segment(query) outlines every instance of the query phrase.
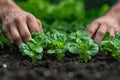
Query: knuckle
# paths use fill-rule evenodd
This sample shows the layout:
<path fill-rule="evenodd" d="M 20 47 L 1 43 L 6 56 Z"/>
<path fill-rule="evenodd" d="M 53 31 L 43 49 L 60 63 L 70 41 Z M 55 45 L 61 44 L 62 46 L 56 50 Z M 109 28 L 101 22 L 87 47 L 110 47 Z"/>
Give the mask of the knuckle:
<path fill-rule="evenodd" d="M 110 34 L 110 38 L 114 38 L 115 36 L 115 34 Z"/>
<path fill-rule="evenodd" d="M 36 19 L 35 18 L 32 14 L 28 14 L 27 18 L 30 20 L 32 19 Z"/>
<path fill-rule="evenodd" d="M 26 38 L 30 38 L 31 36 L 31 34 L 27 33 L 26 34 Z"/>
<path fill-rule="evenodd" d="M 102 21 L 103 25 L 105 25 L 110 27 L 113 26 L 109 23 L 104 21 L 103 23 Z"/>
<path fill-rule="evenodd" d="M 103 36 L 104 34 L 104 32 L 100 30 L 99 30 L 97 34 L 100 36 Z"/>
<path fill-rule="evenodd" d="M 33 27 L 35 26 L 31 27 L 31 32 L 40 32 L 39 28 L 37 27 Z"/>
<path fill-rule="evenodd" d="M 97 41 L 93 41 L 97 44 L 99 44 L 99 42 Z"/>
<path fill-rule="evenodd" d="M 26 33 L 20 36 L 25 39 L 25 38 L 29 38 L 30 36 L 30 34 L 28 33 Z"/>
<path fill-rule="evenodd" d="M 97 44 L 100 42 L 96 39 L 94 39 L 94 42 Z"/>
<path fill-rule="evenodd" d="M 31 35 L 27 33 L 28 34 L 22 35 L 22 37 L 24 41 L 25 42 L 29 41 L 29 40 L 31 36 Z"/>
<path fill-rule="evenodd" d="M 20 36 L 16 35 L 13 37 L 13 40 L 17 41 L 20 40 Z"/>
<path fill-rule="evenodd" d="M 25 18 L 23 16 L 19 16 L 15 18 L 14 21 L 18 23 L 22 23 L 20 22 L 25 21 Z"/>
<path fill-rule="evenodd" d="M 92 34 L 93 33 L 95 32 L 90 28 L 87 28 L 87 31 Z"/>
<path fill-rule="evenodd" d="M 114 38 L 115 36 L 114 35 L 110 35 L 110 38 Z"/>
<path fill-rule="evenodd" d="M 21 18 L 17 18 L 14 20 L 15 22 L 20 24 L 21 22 Z"/>
<path fill-rule="evenodd" d="M 39 29 L 34 29 L 33 32 L 39 32 Z"/>
<path fill-rule="evenodd" d="M 23 34 L 20 36 L 24 39 L 26 36 L 27 35 Z"/>

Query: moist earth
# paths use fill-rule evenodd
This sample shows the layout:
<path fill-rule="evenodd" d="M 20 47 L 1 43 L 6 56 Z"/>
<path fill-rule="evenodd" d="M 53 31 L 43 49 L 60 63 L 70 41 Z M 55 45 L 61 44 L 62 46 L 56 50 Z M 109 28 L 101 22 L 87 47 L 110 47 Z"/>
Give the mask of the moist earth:
<path fill-rule="evenodd" d="M 87 63 L 83 62 L 82 60 L 78 60 L 77 57 L 73 57 L 73 55 L 68 55 L 61 61 L 57 61 L 56 57 L 53 55 L 45 55 L 43 58 L 43 59 L 33 63 L 29 57 L 25 56 L 22 55 L 16 47 L 7 47 L 3 49 L 0 49 L 0 80 L 120 80 L 120 63 L 109 55 L 104 54 L 101 52 L 97 53 L 99 54 L 95 56 Z"/>

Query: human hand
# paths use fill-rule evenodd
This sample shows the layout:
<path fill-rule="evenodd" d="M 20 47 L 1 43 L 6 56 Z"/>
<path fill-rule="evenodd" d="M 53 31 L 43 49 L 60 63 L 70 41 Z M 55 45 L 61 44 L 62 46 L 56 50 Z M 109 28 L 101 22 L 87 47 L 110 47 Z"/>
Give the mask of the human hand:
<path fill-rule="evenodd" d="M 31 37 L 31 33 L 34 32 L 42 33 L 43 32 L 41 22 L 37 19 L 31 14 L 27 12 L 24 11 L 18 7 L 11 7 L 13 8 L 9 8 L 3 12 L 1 17 L 2 25 L 2 30 L 5 36 L 9 39 L 12 44 L 14 44 L 18 45 L 23 42 L 27 42 Z"/>
<path fill-rule="evenodd" d="M 87 30 L 89 33 L 88 37 L 89 36 L 91 38 L 93 38 L 95 43 L 99 44 L 100 42 L 103 38 L 106 32 L 110 32 L 110 38 L 111 38 L 115 37 L 115 33 L 120 31 L 120 24 L 118 16 L 108 15 L 109 14 L 106 15 L 101 17 L 92 22 L 91 24 L 87 29 Z"/>

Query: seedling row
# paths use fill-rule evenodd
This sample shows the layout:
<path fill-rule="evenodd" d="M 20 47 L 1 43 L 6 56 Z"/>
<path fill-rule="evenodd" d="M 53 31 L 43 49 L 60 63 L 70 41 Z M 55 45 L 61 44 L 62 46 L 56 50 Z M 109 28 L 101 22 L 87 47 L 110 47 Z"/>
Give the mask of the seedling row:
<path fill-rule="evenodd" d="M 83 60 L 84 62 L 88 62 L 93 56 L 97 55 L 98 52 L 101 51 L 106 54 L 111 54 L 111 56 L 112 56 L 119 61 L 120 61 L 120 33 L 116 33 L 116 34 L 115 38 L 109 38 L 110 33 L 109 35 L 108 31 L 99 45 L 94 43 L 93 40 L 88 37 L 88 33 L 83 31 L 79 31 L 72 33 L 68 34 L 56 31 L 52 32 L 54 33 L 48 33 L 44 34 L 34 33 L 32 35 L 32 39 L 31 37 L 30 42 L 20 44 L 19 47 L 19 51 L 24 55 L 25 55 L 29 56 L 32 60 L 34 62 L 42 59 L 44 54 L 42 53 L 45 51 L 50 55 L 56 55 L 58 60 L 60 61 L 65 57 L 66 53 L 72 54 L 77 56 L 77 58 Z"/>

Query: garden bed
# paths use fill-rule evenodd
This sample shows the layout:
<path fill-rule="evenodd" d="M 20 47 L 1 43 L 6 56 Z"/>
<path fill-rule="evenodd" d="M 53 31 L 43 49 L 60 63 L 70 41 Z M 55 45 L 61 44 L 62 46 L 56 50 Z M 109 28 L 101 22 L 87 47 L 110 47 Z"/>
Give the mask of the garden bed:
<path fill-rule="evenodd" d="M 47 56 L 49 55 L 44 56 L 42 60 L 38 61 L 39 62 L 32 63 L 30 58 L 26 56 L 22 56 L 18 49 L 15 47 L 7 48 L 7 47 L 5 48 L 0 50 L 0 80 L 119 80 L 120 78 L 120 63 L 109 55 L 107 55 L 100 53 L 92 58 L 88 63 L 85 63 L 81 60 L 76 59 L 76 58 L 69 55 L 66 57 L 61 61 L 56 61 L 58 60 L 54 57 L 56 56 Z"/>
<path fill-rule="evenodd" d="M 114 39 L 109 39 L 109 34 L 106 39 L 105 37 L 104 39 L 100 45 L 94 44 L 93 40 L 89 38 L 88 37 L 87 35 L 82 32 L 80 33 L 74 31 L 80 30 L 85 31 L 86 28 L 90 23 L 94 19 L 104 14 L 108 11 L 110 5 L 106 4 L 102 5 L 86 11 L 87 7 L 84 4 L 83 0 L 57 0 L 61 2 L 57 3 L 52 4 L 51 5 L 50 0 L 29 0 L 23 3 L 21 2 L 18 4 L 25 10 L 32 13 L 34 15 L 39 19 L 43 22 L 42 23 L 44 30 L 45 34 L 39 35 L 41 34 L 33 34 L 33 38 L 29 42 L 21 44 L 19 47 L 3 47 L 6 46 L 10 46 L 9 41 L 5 38 L 0 29 L 0 80 L 120 80 L 120 48 L 119 43 L 120 45 L 120 32 L 119 35 Z M 62 30 L 62 33 L 56 32 L 56 30 L 61 32 Z M 111 54 L 105 54 L 106 52 Z M 1 24 L 0 28 L 2 28 Z M 99 53 L 97 52 L 100 51 Z M 41 54 L 44 53 L 46 54 Z"/>

